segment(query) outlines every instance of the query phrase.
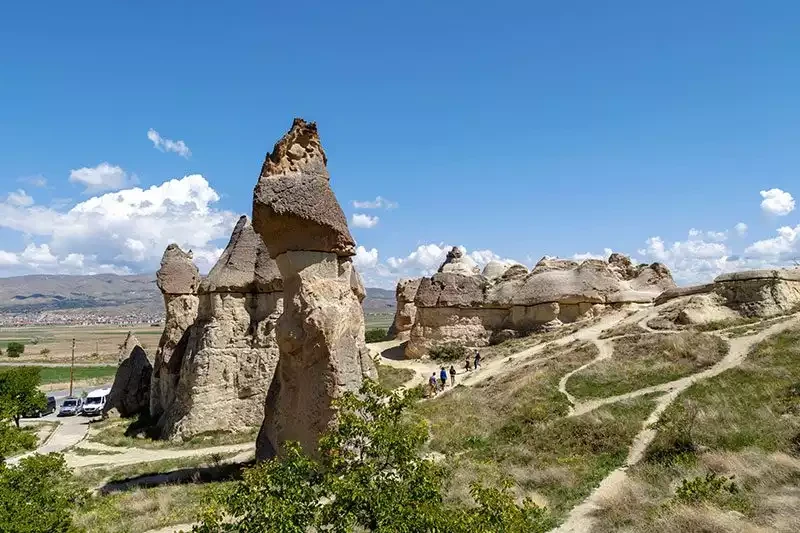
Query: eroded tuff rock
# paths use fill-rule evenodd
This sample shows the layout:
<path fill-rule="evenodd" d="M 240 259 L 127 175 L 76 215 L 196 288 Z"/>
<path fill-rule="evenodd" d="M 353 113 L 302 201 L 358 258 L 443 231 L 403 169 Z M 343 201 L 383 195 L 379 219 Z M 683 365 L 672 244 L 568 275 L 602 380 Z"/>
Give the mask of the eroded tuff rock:
<path fill-rule="evenodd" d="M 664 327 L 699 324 L 748 317 L 766 318 L 795 311 L 800 305 L 800 269 L 769 269 L 767 270 L 753 270 L 723 274 L 714 279 L 713 283 L 672 289 L 664 292 L 655 300 L 659 310 L 659 323 Z"/>
<path fill-rule="evenodd" d="M 196 293 L 200 283 L 199 271 L 193 262 L 191 252 L 186 253 L 176 244 L 170 244 L 165 250 L 157 276 L 157 284 L 162 293 L 165 304 L 165 327 L 156 352 L 150 390 L 150 415 L 158 420 L 173 400 L 183 356 L 188 342 L 188 330 L 194 323 L 197 317 L 199 300 Z"/>
<path fill-rule="evenodd" d="M 199 306 L 196 320 L 187 331 L 188 336 L 180 367 L 174 397 L 159 422 L 163 438 L 182 440 L 207 431 L 222 431 L 237 432 L 260 426 L 263 421 L 266 394 L 273 377 L 279 354 L 274 325 L 283 310 L 282 281 L 276 264 L 271 258 L 260 236 L 255 233 L 249 219 L 244 216 L 239 219 L 225 250 L 198 289 Z"/>
<path fill-rule="evenodd" d="M 660 264 L 633 266 L 629 259 L 614 253 L 610 262 L 592 259 L 581 262 L 545 257 L 529 272 L 521 265 L 512 265 L 497 278 L 442 271 L 429 278 L 422 278 L 415 300 L 416 314 L 405 356 L 412 358 L 424 356 L 433 345 L 449 342 L 456 342 L 472 346 L 481 346 L 516 333 L 522 334 L 538 329 L 546 329 L 598 315 L 606 306 L 636 303 L 651 303 L 662 291 L 675 286 L 669 270 Z"/>
<path fill-rule="evenodd" d="M 257 457 L 264 458 L 274 456 L 286 440 L 297 440 L 307 451 L 314 452 L 320 434 L 336 420 L 330 402 L 346 390 L 358 390 L 365 375 L 376 378 L 376 371 L 364 340 L 364 318 L 359 299 L 363 297 L 363 287 L 351 261 L 355 248 L 345 217 L 330 187 L 325 155 L 315 125 L 296 118 L 291 129 L 266 157 L 254 192 L 253 227 L 263 239 L 283 278 L 284 290 L 284 311 L 277 323 L 276 332 L 281 356 L 266 400 L 265 417 L 257 442 Z"/>
<path fill-rule="evenodd" d="M 123 417 L 129 417 L 148 412 L 149 408 L 150 389 L 153 367 L 139 341 L 133 333 L 129 332 L 124 343 L 120 346 L 120 361 L 109 396 L 103 410 L 105 416 L 109 411 L 115 410 Z"/>
<path fill-rule="evenodd" d="M 414 279 L 403 279 L 398 282 L 396 290 L 396 308 L 394 320 L 388 331 L 388 337 L 395 338 L 401 340 L 408 340 L 416 315 L 416 308 L 414 301 L 422 278 L 416 278 Z"/>
<path fill-rule="evenodd" d="M 458 247 L 454 246 L 447 254 L 445 260 L 438 270 L 441 273 L 449 273 L 469 275 L 480 274 L 480 269 L 472 258 L 463 254 L 463 251 Z"/>

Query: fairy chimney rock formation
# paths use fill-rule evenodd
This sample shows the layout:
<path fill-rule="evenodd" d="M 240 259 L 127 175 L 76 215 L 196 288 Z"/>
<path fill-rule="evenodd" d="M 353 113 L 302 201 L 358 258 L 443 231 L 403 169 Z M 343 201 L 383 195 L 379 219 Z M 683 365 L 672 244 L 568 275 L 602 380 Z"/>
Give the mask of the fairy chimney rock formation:
<path fill-rule="evenodd" d="M 263 421 L 266 394 L 273 377 L 279 354 L 275 333 L 275 324 L 283 309 L 281 277 L 260 236 L 255 233 L 247 217 L 243 215 L 235 226 L 230 241 L 218 261 L 201 283 L 198 291 L 199 308 L 196 322 L 190 327 L 173 400 L 159 423 L 164 438 L 183 440 L 203 432 L 216 431 L 237 432 L 260 426 Z"/>
<path fill-rule="evenodd" d="M 200 281 L 199 271 L 193 262 L 191 252 L 186 253 L 176 244 L 170 244 L 166 249 L 161 261 L 161 266 L 157 273 L 157 284 L 162 293 L 165 304 L 165 327 L 156 352 L 150 390 L 150 413 L 153 418 L 159 418 L 173 400 L 181 365 L 181 360 L 188 341 L 187 331 L 196 320 L 198 309 L 197 291 Z"/>
<path fill-rule="evenodd" d="M 447 254 L 445 260 L 438 270 L 441 273 L 454 273 L 468 275 L 480 274 L 480 269 L 473 259 L 463 254 L 462 250 L 458 247 L 454 246 Z"/>
<path fill-rule="evenodd" d="M 422 278 L 417 278 L 413 279 L 403 279 L 398 282 L 396 289 L 396 308 L 394 320 L 388 331 L 388 336 L 401 340 L 406 340 L 410 337 L 410 332 L 416 316 L 416 308 L 414 301 Z"/>
<path fill-rule="evenodd" d="M 109 396 L 103 409 L 104 415 L 114 409 L 123 417 L 131 417 L 148 411 L 149 404 L 151 380 L 153 367 L 139 341 L 132 332 L 128 332 L 125 342 L 120 346 L 120 361 Z"/>
<path fill-rule="evenodd" d="M 355 243 L 347 226 L 346 218 L 330 186 L 325 156 L 315 124 L 295 119 L 289 132 L 282 137 L 266 157 L 254 192 L 253 227 L 263 240 L 272 258 L 276 260 L 284 285 L 284 311 L 277 323 L 276 330 L 280 354 L 277 370 L 267 397 L 265 419 L 257 441 L 257 457 L 264 458 L 274 456 L 286 440 L 298 441 L 311 454 L 316 450 L 318 438 L 336 419 L 330 402 L 344 391 L 360 389 L 364 376 L 376 377 L 376 371 L 364 341 L 364 318 L 359 299 L 364 291 L 351 260 L 355 252 Z"/>

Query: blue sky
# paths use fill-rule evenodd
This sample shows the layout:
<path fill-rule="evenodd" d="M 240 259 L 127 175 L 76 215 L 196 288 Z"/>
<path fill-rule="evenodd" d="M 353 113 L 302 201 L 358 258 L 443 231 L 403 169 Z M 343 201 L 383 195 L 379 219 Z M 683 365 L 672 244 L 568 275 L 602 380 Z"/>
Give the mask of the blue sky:
<path fill-rule="evenodd" d="M 298 116 L 318 122 L 335 192 L 349 218 L 359 214 L 379 218 L 372 228 L 350 226 L 362 249 L 357 261 L 369 284 L 390 287 L 398 276 L 418 275 L 438 265 L 447 246 L 462 245 L 480 261 L 495 257 L 531 264 L 544 255 L 605 254 L 607 249 L 631 254 L 638 262 L 665 261 L 682 283 L 706 280 L 723 271 L 786 264 L 800 256 L 800 224 L 794 204 L 800 166 L 800 4 L 789 1 L 724 1 L 654 3 L 616 0 L 612 2 L 315 2 L 272 4 L 261 2 L 92 2 L 12 3 L 0 11 L 0 198 L 0 276 L 28 273 L 153 272 L 165 245 L 173 240 L 194 250 L 201 268 L 209 268 L 239 215 L 251 212 L 252 191 L 265 153 Z M 352 204 L 381 196 L 397 208 L 357 208 Z"/>

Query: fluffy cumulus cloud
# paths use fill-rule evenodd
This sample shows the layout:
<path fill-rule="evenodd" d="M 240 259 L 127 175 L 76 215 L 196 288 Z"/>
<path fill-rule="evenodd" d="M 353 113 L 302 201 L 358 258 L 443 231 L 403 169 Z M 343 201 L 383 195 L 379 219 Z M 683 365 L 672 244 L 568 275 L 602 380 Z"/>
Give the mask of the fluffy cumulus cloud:
<path fill-rule="evenodd" d="M 791 194 L 778 188 L 759 191 L 762 198 L 761 207 L 764 212 L 769 215 L 779 216 L 783 216 L 787 215 L 795 209 L 795 201 Z"/>
<path fill-rule="evenodd" d="M 590 252 L 581 253 L 577 253 L 571 256 L 571 259 L 578 262 L 583 261 L 587 259 L 596 259 L 607 260 L 613 251 L 611 248 L 604 248 L 603 254 L 598 254 Z"/>
<path fill-rule="evenodd" d="M 379 221 L 379 217 L 360 213 L 354 213 L 351 218 L 351 223 L 354 227 L 361 228 L 372 228 L 376 226 Z"/>
<path fill-rule="evenodd" d="M 364 270 L 376 267 L 378 263 L 379 257 L 378 250 L 375 248 L 367 249 L 363 246 L 359 245 L 356 251 L 356 255 L 353 260 L 354 263 L 359 270 Z"/>
<path fill-rule="evenodd" d="M 735 230 L 737 234 L 741 237 L 743 237 L 747 235 L 748 227 L 748 225 L 743 222 L 738 222 L 734 227 Z"/>
<path fill-rule="evenodd" d="M 114 272 L 119 273 L 152 272 L 157 268 L 165 247 L 173 241 L 186 250 L 192 249 L 197 267 L 206 272 L 217 260 L 238 216 L 231 212 L 218 209 L 214 206 L 221 198 L 202 175 L 191 175 L 178 179 L 174 179 L 146 189 L 134 187 L 98 195 L 66 208 L 59 209 L 31 204 L 23 205 L 8 198 L 0 204 L 0 227 L 22 233 L 29 241 L 24 249 L 18 252 L 7 249 L 0 254 L 0 266 L 14 265 L 13 273 L 38 272 L 83 273 Z"/>
<path fill-rule="evenodd" d="M 353 207 L 361 209 L 393 209 L 398 207 L 400 205 L 398 203 L 384 198 L 378 195 L 374 200 L 358 201 L 353 201 L 352 203 Z"/>
<path fill-rule="evenodd" d="M 70 182 L 76 183 L 85 187 L 85 193 L 95 193 L 104 191 L 121 189 L 137 182 L 135 176 L 131 176 L 119 166 L 109 164 L 108 162 L 103 162 L 94 167 L 85 167 L 71 170 L 69 178 Z"/>
<path fill-rule="evenodd" d="M 187 159 L 191 156 L 191 151 L 183 140 L 174 141 L 174 140 L 162 137 L 159 132 L 151 128 L 147 133 L 147 137 L 153 144 L 155 148 L 163 152 L 171 152 Z"/>
<path fill-rule="evenodd" d="M 758 257 L 781 261 L 789 261 L 797 259 L 800 255 L 800 224 L 794 227 L 784 226 L 777 229 L 777 236 L 772 238 L 756 241 L 745 249 L 745 255 L 752 257 Z"/>

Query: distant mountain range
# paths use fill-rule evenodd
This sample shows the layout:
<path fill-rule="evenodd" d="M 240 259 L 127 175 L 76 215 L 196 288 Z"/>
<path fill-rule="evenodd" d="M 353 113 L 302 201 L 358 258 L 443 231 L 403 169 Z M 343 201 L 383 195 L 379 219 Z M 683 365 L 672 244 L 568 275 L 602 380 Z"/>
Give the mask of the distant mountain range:
<path fill-rule="evenodd" d="M 110 274 L 96 275 L 34 275 L 0 278 L 0 313 L 13 314 L 61 311 L 67 312 L 90 311 L 105 314 L 111 312 L 153 314 L 157 315 L 163 313 L 163 300 L 155 281 L 155 274 L 125 276 Z M 395 298 L 394 291 L 377 288 L 366 288 L 367 296 L 362 305 L 366 312 L 393 312 L 395 307 Z"/>

